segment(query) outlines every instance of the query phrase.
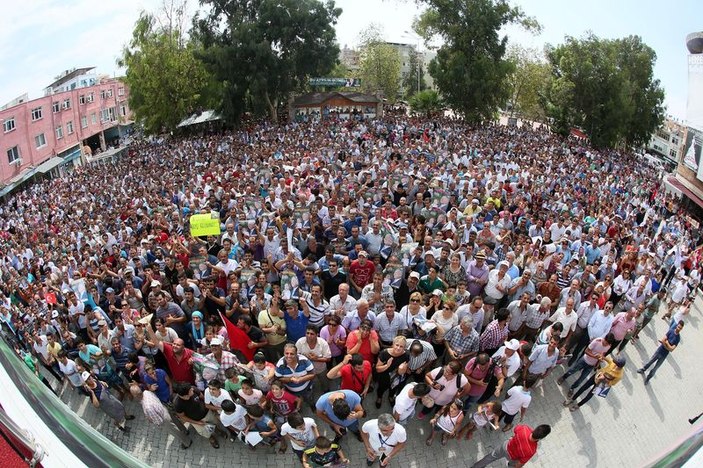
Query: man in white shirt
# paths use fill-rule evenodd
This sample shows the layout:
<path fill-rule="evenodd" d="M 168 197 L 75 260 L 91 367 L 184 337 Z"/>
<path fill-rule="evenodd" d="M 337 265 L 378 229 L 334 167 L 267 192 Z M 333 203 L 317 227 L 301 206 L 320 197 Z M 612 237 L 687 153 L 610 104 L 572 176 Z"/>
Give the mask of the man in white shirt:
<path fill-rule="evenodd" d="M 421 383 L 416 383 L 412 382 L 407 384 L 398 394 L 393 408 L 393 418 L 399 423 L 404 425 L 410 420 L 415 413 L 415 408 L 416 404 L 421 398 L 430 393 L 431 389 L 430 386 L 423 382 Z"/>
<path fill-rule="evenodd" d="M 341 319 L 342 319 L 352 312 L 356 310 L 357 302 L 349 293 L 349 284 L 340 284 L 338 288 L 338 294 L 332 297 L 329 302 L 331 311 Z"/>
<path fill-rule="evenodd" d="M 298 353 L 306 357 L 312 362 L 315 375 L 322 393 L 326 393 L 329 389 L 329 380 L 327 377 L 327 363 L 331 361 L 331 351 L 327 341 L 319 338 L 318 334 L 319 332 L 317 327 L 309 324 L 306 328 L 306 333 L 305 337 L 301 337 L 296 343 Z"/>
<path fill-rule="evenodd" d="M 380 466 L 384 467 L 389 465 L 390 459 L 394 457 L 405 447 L 407 438 L 405 429 L 401 425 L 396 423 L 392 415 L 387 413 L 379 415 L 378 419 L 370 420 L 363 424 L 361 431 L 362 439 L 366 449 L 367 459 L 367 465 L 370 466 L 374 463 L 377 457 L 380 459 Z"/>
<path fill-rule="evenodd" d="M 574 309 L 574 302 L 573 298 L 567 299 L 565 307 L 558 308 L 552 316 L 548 319 L 550 323 L 560 322 L 563 326 L 563 330 L 561 333 L 560 338 L 569 340 L 568 339 L 571 334 L 576 328 L 578 317 Z"/>

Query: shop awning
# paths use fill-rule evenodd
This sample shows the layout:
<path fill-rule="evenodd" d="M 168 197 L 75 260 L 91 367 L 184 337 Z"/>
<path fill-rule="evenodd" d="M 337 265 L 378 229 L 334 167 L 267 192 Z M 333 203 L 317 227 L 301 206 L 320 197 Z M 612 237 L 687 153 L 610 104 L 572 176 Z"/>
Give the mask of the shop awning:
<path fill-rule="evenodd" d="M 39 173 L 45 174 L 49 172 L 64 162 L 64 159 L 60 157 L 53 157 L 41 163 L 36 169 L 36 172 Z"/>
<path fill-rule="evenodd" d="M 665 181 L 680 191 L 700 207 L 703 208 L 703 199 L 697 194 L 687 187 L 687 185 L 683 182 L 675 175 L 668 175 Z"/>
<path fill-rule="evenodd" d="M 14 177 L 9 181 L 7 185 L 0 190 L 0 197 L 4 196 L 15 188 L 19 186 L 34 175 L 36 171 L 36 169 L 32 167 L 27 168 L 19 174 Z"/>

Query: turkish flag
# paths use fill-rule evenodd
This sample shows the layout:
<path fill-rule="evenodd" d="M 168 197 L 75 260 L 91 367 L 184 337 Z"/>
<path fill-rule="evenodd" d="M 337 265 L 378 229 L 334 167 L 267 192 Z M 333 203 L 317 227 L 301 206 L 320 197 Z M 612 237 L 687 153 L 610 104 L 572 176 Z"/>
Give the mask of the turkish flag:
<path fill-rule="evenodd" d="M 225 324 L 230 343 L 230 349 L 239 351 L 247 358 L 247 362 L 252 360 L 256 349 L 247 347 L 252 341 L 244 331 L 240 329 L 229 320 L 220 312 L 219 314 L 223 323 Z"/>

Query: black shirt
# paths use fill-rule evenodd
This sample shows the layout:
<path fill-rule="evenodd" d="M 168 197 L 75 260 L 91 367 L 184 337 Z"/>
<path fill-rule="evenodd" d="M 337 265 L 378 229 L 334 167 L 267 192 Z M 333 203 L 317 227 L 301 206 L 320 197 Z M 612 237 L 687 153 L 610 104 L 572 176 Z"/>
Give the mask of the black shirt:
<path fill-rule="evenodd" d="M 200 421 L 206 417 L 209 411 L 206 407 L 202 399 L 198 395 L 194 395 L 189 399 L 183 399 L 177 396 L 174 401 L 174 408 L 177 413 L 182 413 L 189 418 L 196 421 Z"/>

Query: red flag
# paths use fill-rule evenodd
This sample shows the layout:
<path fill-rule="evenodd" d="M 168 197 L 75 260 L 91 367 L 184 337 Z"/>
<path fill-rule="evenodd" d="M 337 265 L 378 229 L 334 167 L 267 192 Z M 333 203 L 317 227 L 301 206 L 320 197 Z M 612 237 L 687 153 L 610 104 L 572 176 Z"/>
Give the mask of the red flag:
<path fill-rule="evenodd" d="M 233 350 L 238 350 L 244 355 L 247 360 L 247 362 L 252 360 L 256 350 L 248 347 L 248 344 L 252 342 L 252 341 L 244 331 L 240 329 L 229 320 L 220 312 L 221 319 L 225 325 L 230 342 L 230 348 Z"/>

